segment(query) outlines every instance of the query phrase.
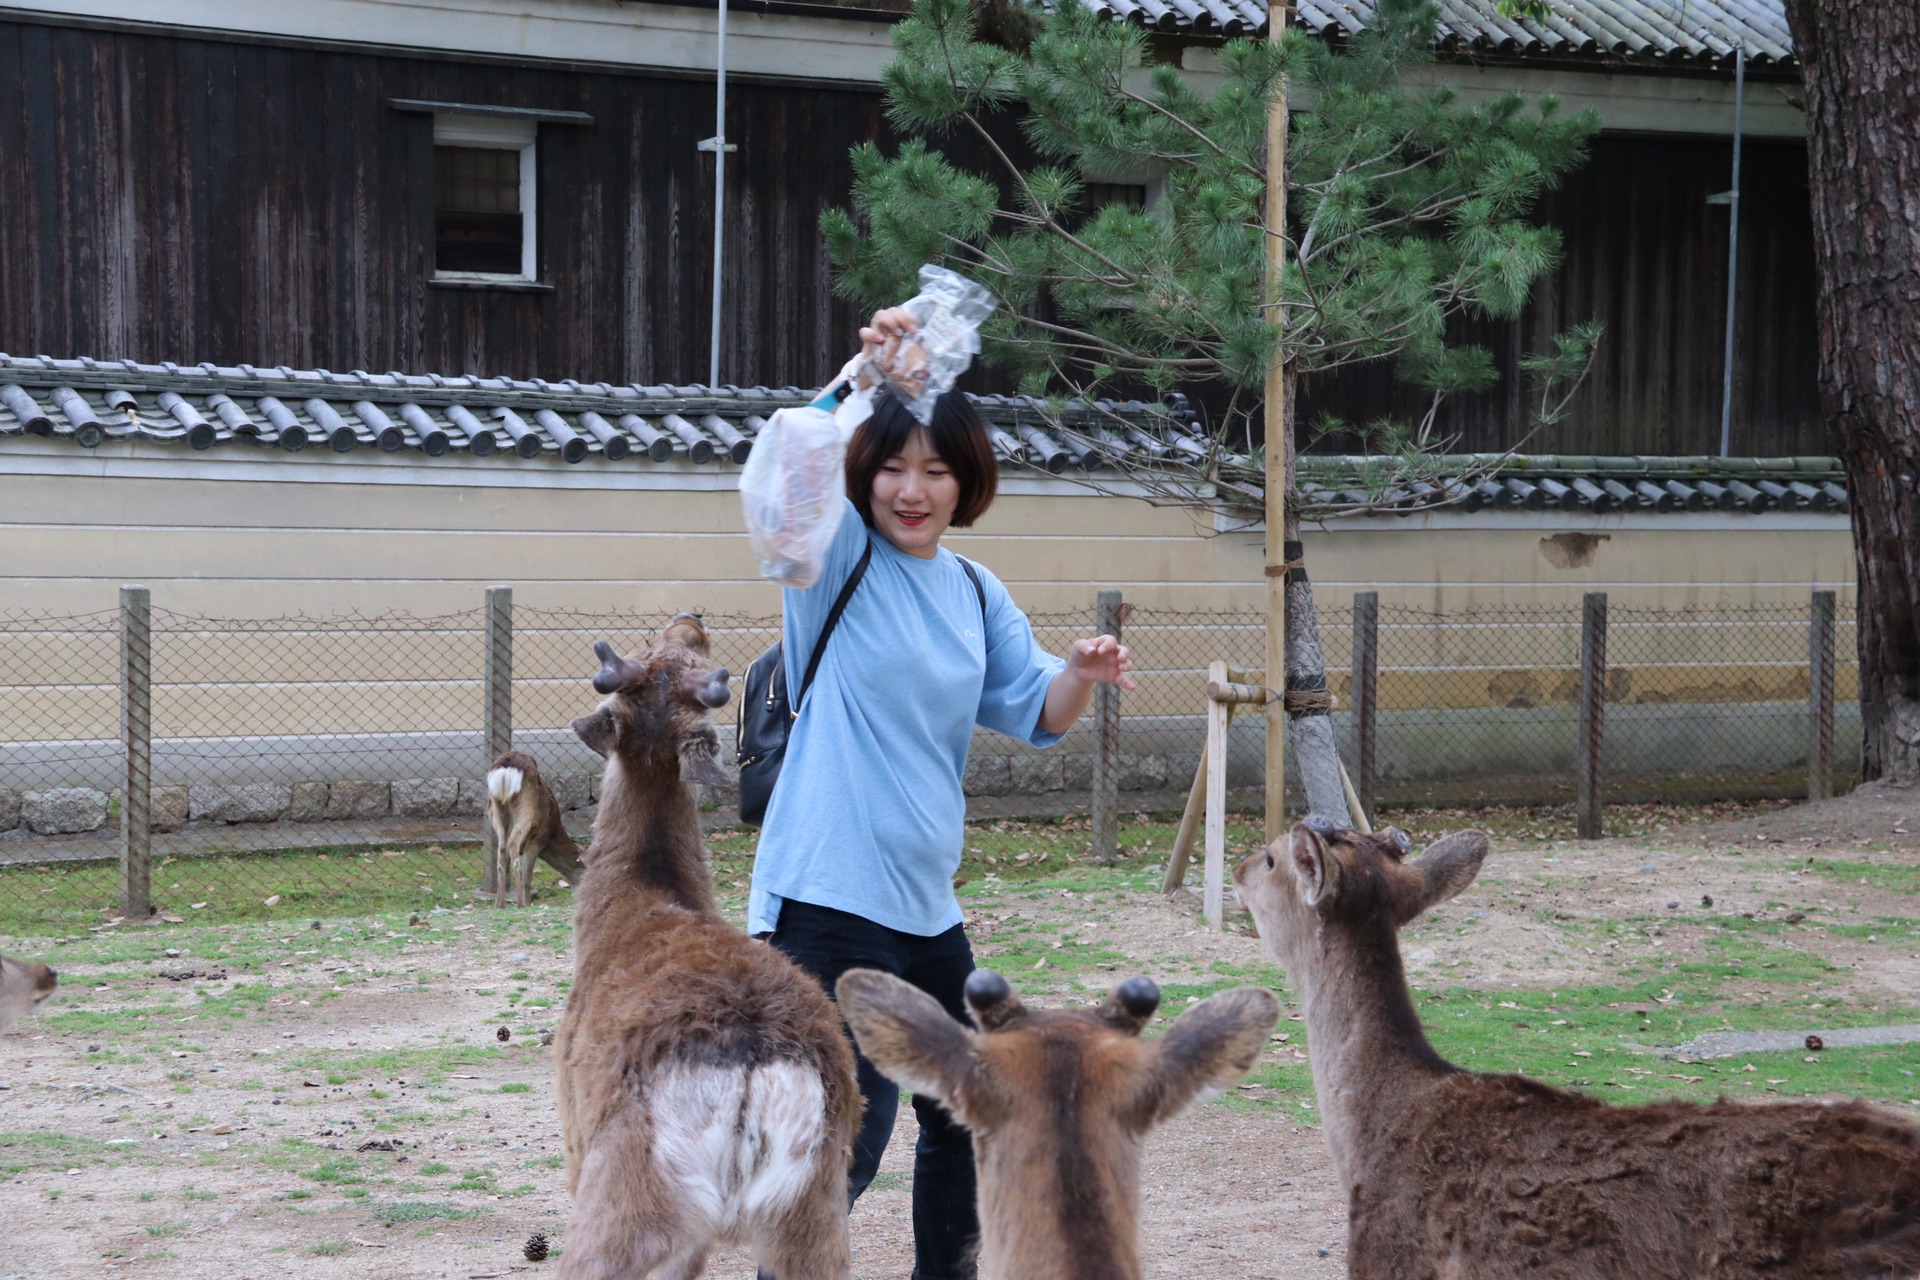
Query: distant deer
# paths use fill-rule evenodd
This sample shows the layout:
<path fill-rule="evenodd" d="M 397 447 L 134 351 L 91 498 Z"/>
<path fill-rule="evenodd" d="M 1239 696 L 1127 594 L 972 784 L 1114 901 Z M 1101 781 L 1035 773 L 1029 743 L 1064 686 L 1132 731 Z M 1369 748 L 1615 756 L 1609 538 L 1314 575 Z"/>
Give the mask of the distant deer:
<path fill-rule="evenodd" d="M 45 964 L 0 955 L 0 1035 L 7 1033 L 23 1016 L 36 1010 L 57 988 L 57 973 Z"/>
<path fill-rule="evenodd" d="M 726 922 L 717 906 L 690 782 L 722 781 L 711 711 L 728 700 L 728 672 L 710 662 L 707 635 L 695 617 L 674 618 L 653 650 L 620 658 L 602 641 L 594 689 L 608 697 L 572 728 L 607 760 L 600 805 L 574 905 L 575 976 L 556 1044 L 558 1104 L 574 1201 L 560 1274 L 571 1279 L 699 1275 L 710 1249 L 721 1242 L 749 1245 L 763 1268 L 784 1280 L 845 1280 L 849 1275 L 848 1168 L 860 1107 L 851 1048 L 834 1007 L 818 984 L 777 952 Z"/>
<path fill-rule="evenodd" d="M 1097 1010 L 1029 1011 L 997 972 L 977 969 L 966 981 L 965 997 L 978 1031 L 959 1025 L 932 997 L 891 975 L 856 968 L 837 982 L 838 1002 L 865 1055 L 896 1083 L 942 1102 L 972 1133 L 979 1171 L 980 1275 L 988 1280 L 1134 1280 L 1141 1275 L 1137 1235 L 1141 1155 L 1147 1131 L 1231 1085 L 1250 1069 L 1279 1015 L 1278 1000 L 1264 989 L 1240 988 L 1217 995 L 1185 1011 L 1159 1040 L 1138 1038 L 1160 1002 L 1158 987 L 1144 976 L 1124 980 Z"/>
<path fill-rule="evenodd" d="M 1411 862 L 1404 834 L 1361 835 L 1313 818 L 1237 867 L 1234 878 L 1266 944 L 1286 968 L 1301 999 L 1324 1131 L 1349 1203 L 1349 1274 L 1361 1280 L 1502 1280 L 1527 1276 L 1544 1280 L 1910 1280 L 1920 1274 L 1920 1127 L 1860 1101 L 1617 1106 L 1517 1076 L 1468 1073 L 1443 1060 L 1427 1041 L 1404 979 L 1397 929 L 1473 883 L 1488 848 L 1482 832 L 1454 833 Z"/>
<path fill-rule="evenodd" d="M 577 885 L 584 868 L 578 846 L 565 829 L 561 808 L 532 757 L 513 750 L 499 755 L 487 775 L 488 817 L 495 835 L 496 861 L 495 907 L 504 907 L 509 882 L 515 883 L 515 900 L 522 908 L 530 906 L 535 859 L 543 859 L 571 884 Z M 517 879 L 511 874 L 517 865 Z"/>

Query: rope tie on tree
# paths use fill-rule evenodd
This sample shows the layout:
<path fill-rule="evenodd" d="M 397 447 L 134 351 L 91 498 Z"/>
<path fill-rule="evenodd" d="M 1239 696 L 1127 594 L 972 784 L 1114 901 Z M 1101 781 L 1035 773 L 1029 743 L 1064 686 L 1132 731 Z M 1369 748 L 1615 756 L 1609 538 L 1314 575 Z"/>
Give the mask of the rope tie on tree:
<path fill-rule="evenodd" d="M 1266 566 L 1264 571 L 1267 578 L 1284 577 L 1287 586 L 1308 584 L 1308 578 L 1304 563 L 1304 548 L 1302 543 L 1297 541 L 1286 541 L 1283 545 L 1283 563 Z"/>

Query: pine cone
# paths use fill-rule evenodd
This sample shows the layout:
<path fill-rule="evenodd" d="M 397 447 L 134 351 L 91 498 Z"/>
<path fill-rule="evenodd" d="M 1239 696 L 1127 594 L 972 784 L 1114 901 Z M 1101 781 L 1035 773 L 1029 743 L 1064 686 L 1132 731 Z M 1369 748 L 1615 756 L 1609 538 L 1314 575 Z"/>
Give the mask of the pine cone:
<path fill-rule="evenodd" d="M 511 1031 L 507 1026 L 503 1025 L 497 1029 L 496 1034 L 497 1040 L 504 1043 L 511 1039 Z"/>
<path fill-rule="evenodd" d="M 549 1252 L 549 1242 L 544 1233 L 536 1231 L 527 1240 L 523 1248 L 523 1254 L 529 1261 L 540 1262 L 547 1259 Z"/>

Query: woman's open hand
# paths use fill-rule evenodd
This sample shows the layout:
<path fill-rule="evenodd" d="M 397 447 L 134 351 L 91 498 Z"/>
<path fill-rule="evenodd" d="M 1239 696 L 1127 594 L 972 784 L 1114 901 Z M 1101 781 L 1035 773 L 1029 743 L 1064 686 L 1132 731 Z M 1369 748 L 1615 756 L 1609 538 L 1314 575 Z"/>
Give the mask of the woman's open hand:
<path fill-rule="evenodd" d="M 1129 650 L 1110 635 L 1075 641 L 1067 658 L 1068 669 L 1081 679 L 1091 684 L 1110 683 L 1127 690 L 1137 688 L 1129 676 L 1131 662 Z"/>
<path fill-rule="evenodd" d="M 1046 733 L 1065 733 L 1090 704 L 1095 685 L 1112 684 L 1131 691 L 1137 687 L 1129 677 L 1131 662 L 1129 651 L 1111 635 L 1075 640 L 1067 657 L 1065 668 L 1055 676 L 1049 686 L 1038 727 Z"/>

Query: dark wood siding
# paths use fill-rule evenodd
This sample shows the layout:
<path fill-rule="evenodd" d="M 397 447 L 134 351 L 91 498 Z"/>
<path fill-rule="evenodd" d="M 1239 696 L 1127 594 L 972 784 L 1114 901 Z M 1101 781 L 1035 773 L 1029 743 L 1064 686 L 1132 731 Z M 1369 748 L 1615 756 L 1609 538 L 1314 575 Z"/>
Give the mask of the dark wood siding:
<path fill-rule="evenodd" d="M 712 132 L 712 87 L 694 80 L 556 71 L 0 22 L 0 351 L 29 354 L 654 382 L 705 381 L 708 364 L 713 160 L 694 145 Z M 878 93 L 734 84 L 729 95 L 728 258 L 722 379 L 743 384 L 812 383 L 843 360 L 854 315 L 834 298 L 816 220 L 850 188 L 849 146 L 881 129 Z M 432 118 L 391 109 L 396 98 L 586 111 L 594 124 L 539 127 L 540 278 L 550 293 L 433 286 Z"/>
<path fill-rule="evenodd" d="M 1607 327 L 1595 368 L 1562 421 L 1525 439 L 1522 448 L 1540 453 L 1685 455 L 1718 453 L 1722 389 L 1728 212 L 1706 198 L 1730 185 L 1730 141 L 1601 136 L 1589 160 L 1541 209 L 1541 217 L 1564 234 L 1565 263 L 1538 287 L 1532 304 L 1515 323 L 1460 326 L 1460 333 L 1492 348 L 1503 375 L 1499 388 L 1486 394 L 1454 397 L 1442 409 L 1437 425 L 1465 450 L 1501 450 L 1522 442 L 1529 418 L 1517 359 L 1525 352 L 1551 349 L 1552 334 L 1586 318 L 1599 319 Z M 1814 278 L 1805 152 L 1802 144 L 1748 141 L 1745 146 L 1731 453 L 1772 456 L 1828 453 L 1815 380 Z M 1423 398 L 1393 384 L 1385 366 L 1346 370 L 1317 379 L 1302 396 L 1303 422 L 1329 412 L 1347 421 L 1369 421 L 1387 414 L 1413 421 L 1425 408 Z M 1323 447 L 1339 451 L 1353 443 L 1336 437 Z"/>
<path fill-rule="evenodd" d="M 681 383 L 707 378 L 712 160 L 694 145 L 712 131 L 710 84 L 694 79 L 508 66 L 0 22 L 0 350 L 21 354 Z M 1452 399 L 1439 424 L 1463 448 L 1578 453 L 1709 453 L 1717 450 L 1727 214 L 1704 200 L 1729 182 L 1727 140 L 1601 137 L 1589 161 L 1541 211 L 1565 233 L 1566 259 L 1517 323 L 1478 327 L 1506 375 L 1497 391 Z M 848 197 L 852 143 L 886 135 L 877 91 L 736 83 L 730 90 L 727 284 L 723 381 L 807 385 L 839 366 L 857 317 L 834 298 L 817 216 Z M 1814 382 L 1813 276 L 1803 147 L 1769 142 L 1747 145 L 1733 452 L 1745 454 L 1827 453 Z M 586 111 L 594 124 L 539 127 L 540 293 L 434 286 L 432 120 L 390 108 L 392 97 Z M 1543 347 L 1558 328 L 1590 316 L 1608 326 L 1599 362 L 1565 422 L 1525 440 L 1519 353 Z M 1316 379 L 1301 404 L 1304 415 L 1417 417 L 1422 402 L 1370 367 Z M 986 369 L 968 380 L 978 390 L 1004 389 Z"/>

